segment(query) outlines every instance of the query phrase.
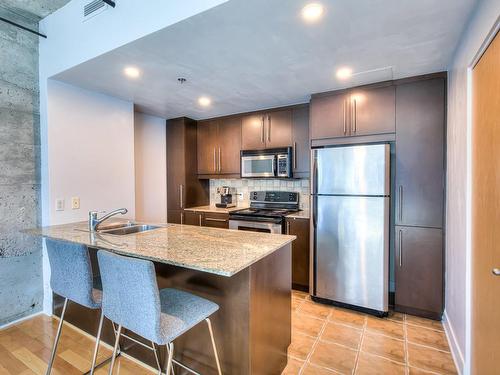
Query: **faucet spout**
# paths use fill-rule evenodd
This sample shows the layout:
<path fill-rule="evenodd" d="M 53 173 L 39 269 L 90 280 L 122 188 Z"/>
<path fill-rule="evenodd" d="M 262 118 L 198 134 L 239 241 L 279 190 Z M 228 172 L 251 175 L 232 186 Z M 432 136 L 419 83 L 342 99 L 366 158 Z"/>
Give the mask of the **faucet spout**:
<path fill-rule="evenodd" d="M 97 231 L 100 224 L 112 217 L 121 214 L 123 215 L 129 212 L 126 208 L 123 208 L 112 211 L 100 218 L 97 217 L 98 214 L 97 211 L 93 211 L 89 212 L 89 229 L 92 233 L 93 232 Z"/>

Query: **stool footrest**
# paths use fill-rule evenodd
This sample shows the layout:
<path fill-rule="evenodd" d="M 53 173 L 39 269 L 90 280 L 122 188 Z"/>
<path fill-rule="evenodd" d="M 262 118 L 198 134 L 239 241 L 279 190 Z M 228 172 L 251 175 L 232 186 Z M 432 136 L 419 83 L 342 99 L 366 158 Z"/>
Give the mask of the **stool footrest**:
<path fill-rule="evenodd" d="M 94 369 L 94 371 L 99 368 L 110 362 L 112 360 L 112 356 L 109 357 L 96 365 Z M 84 375 L 89 375 L 91 372 L 91 368 L 90 370 L 83 374 Z M 117 354 L 115 358 L 120 356 L 121 354 L 121 352 L 117 353 Z"/>

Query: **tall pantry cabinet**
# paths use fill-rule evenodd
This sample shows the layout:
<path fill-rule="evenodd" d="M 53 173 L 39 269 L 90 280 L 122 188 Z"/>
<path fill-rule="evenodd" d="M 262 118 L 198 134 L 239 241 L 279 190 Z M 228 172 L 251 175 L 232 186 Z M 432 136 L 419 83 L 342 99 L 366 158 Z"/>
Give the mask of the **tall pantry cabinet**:
<path fill-rule="evenodd" d="M 445 181 L 445 161 L 446 81 L 444 77 L 440 77 L 398 84 L 396 88 L 396 141 L 395 212 L 395 310 L 436 319 L 440 319 L 443 311 L 444 303 L 444 248 L 443 244 Z"/>

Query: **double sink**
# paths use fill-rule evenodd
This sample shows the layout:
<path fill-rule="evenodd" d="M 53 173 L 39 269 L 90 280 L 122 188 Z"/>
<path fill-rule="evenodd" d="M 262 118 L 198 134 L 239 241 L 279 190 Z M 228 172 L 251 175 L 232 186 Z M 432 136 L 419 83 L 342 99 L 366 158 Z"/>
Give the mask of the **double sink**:
<path fill-rule="evenodd" d="M 140 224 L 132 222 L 126 222 L 124 223 L 112 223 L 105 225 L 101 225 L 97 232 L 102 234 L 119 235 L 126 235 L 139 233 L 161 228 L 161 226 L 157 226 L 144 224 Z"/>

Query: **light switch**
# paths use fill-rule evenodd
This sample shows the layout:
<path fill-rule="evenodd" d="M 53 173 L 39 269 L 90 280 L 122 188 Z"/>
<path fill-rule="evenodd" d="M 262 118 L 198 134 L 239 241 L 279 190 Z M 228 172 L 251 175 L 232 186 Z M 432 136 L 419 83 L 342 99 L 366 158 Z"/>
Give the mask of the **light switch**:
<path fill-rule="evenodd" d="M 60 199 L 56 199 L 56 211 L 64 211 L 65 202 L 64 199 L 58 198 Z"/>
<path fill-rule="evenodd" d="M 73 210 L 80 209 L 80 198 L 78 197 L 72 197 L 72 201 L 71 199 L 72 204 L 72 208 Z"/>

